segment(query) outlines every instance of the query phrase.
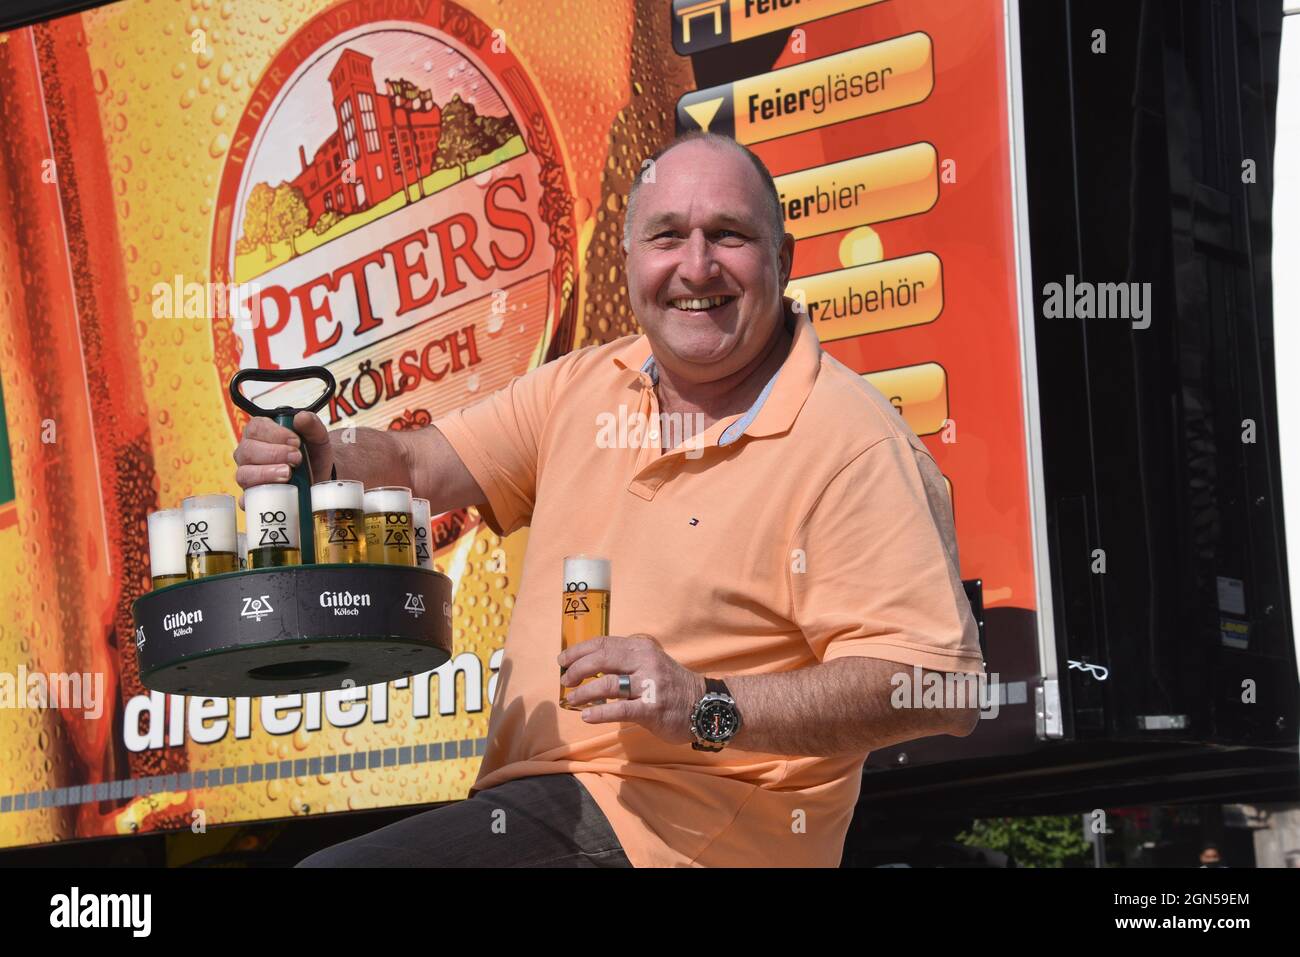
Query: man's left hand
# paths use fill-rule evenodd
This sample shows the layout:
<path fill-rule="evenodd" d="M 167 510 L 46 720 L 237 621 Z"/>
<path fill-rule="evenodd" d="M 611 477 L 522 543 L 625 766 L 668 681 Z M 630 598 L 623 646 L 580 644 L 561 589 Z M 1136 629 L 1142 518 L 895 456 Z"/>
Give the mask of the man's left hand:
<path fill-rule="evenodd" d="M 581 706 L 593 700 L 606 699 L 606 703 L 586 707 L 581 714 L 587 723 L 628 722 L 639 724 L 665 741 L 685 744 L 695 740 L 688 726 L 692 710 L 706 692 L 704 677 L 682 666 L 666 653 L 656 639 L 646 633 L 628 636 L 604 635 L 582 642 L 562 651 L 558 659 L 560 666 L 567 668 L 560 682 L 571 689 L 565 697 L 570 704 Z M 619 697 L 618 675 L 627 675 L 631 677 L 630 700 Z M 574 688 L 587 677 L 602 675 L 579 688 Z"/>

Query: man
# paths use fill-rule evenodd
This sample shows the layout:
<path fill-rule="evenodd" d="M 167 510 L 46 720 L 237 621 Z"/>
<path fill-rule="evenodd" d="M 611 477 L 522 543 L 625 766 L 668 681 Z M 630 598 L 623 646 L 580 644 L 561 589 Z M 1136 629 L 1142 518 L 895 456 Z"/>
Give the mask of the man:
<path fill-rule="evenodd" d="M 418 815 L 314 855 L 303 864 L 492 864 L 838 866 L 868 751 L 932 734 L 968 735 L 979 718 L 974 708 L 896 708 L 890 697 L 915 671 L 982 674 L 976 627 L 960 582 L 951 510 L 941 473 L 923 445 L 881 393 L 822 351 L 808 319 L 783 297 L 794 254 L 771 176 L 753 154 L 728 138 L 695 134 L 660 152 L 629 195 L 624 241 L 629 300 L 644 334 L 578 350 L 514 380 L 500 391 L 417 432 L 357 431 L 355 444 L 344 444 L 311 414 L 296 420 L 316 475 L 337 474 L 373 485 L 409 485 L 437 511 L 476 504 L 497 534 L 532 528 L 495 697 L 484 760 L 468 800 Z M 581 553 L 609 558 L 612 565 L 611 634 L 560 652 L 559 619 L 563 556 Z M 287 430 L 255 418 L 235 452 L 241 486 L 284 480 L 301 454 Z M 586 710 L 561 710 L 556 699 L 562 669 L 570 700 Z"/>

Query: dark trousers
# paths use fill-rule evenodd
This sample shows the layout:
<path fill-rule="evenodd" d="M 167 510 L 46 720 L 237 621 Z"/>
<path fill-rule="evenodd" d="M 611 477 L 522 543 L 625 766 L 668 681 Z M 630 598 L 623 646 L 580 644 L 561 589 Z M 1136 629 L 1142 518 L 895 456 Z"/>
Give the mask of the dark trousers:
<path fill-rule="evenodd" d="M 631 867 L 606 817 L 578 779 L 568 772 L 512 779 L 457 803 L 417 814 L 377 830 L 318 851 L 300 862 L 296 867 Z"/>

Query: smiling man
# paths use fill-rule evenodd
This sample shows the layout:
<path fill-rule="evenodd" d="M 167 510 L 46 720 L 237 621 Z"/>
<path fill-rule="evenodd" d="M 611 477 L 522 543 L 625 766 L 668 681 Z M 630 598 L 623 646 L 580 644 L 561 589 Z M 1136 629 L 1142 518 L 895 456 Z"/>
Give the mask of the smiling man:
<path fill-rule="evenodd" d="M 496 690 L 484 759 L 469 798 L 316 853 L 305 865 L 837 866 L 859 789 L 864 758 L 873 749 L 936 734 L 968 735 L 978 720 L 974 706 L 894 708 L 895 692 L 917 674 L 983 674 L 975 624 L 960 582 L 951 510 L 941 473 L 926 449 L 881 393 L 823 351 L 808 320 L 783 297 L 794 257 L 771 176 L 754 155 L 730 139 L 696 134 L 661 150 L 628 197 L 625 242 L 629 301 L 645 334 L 577 350 L 417 432 L 359 432 L 347 446 L 309 414 L 297 421 L 316 473 L 412 487 L 438 511 L 473 504 L 498 535 L 529 526 L 531 533 Z M 611 633 L 560 651 L 562 558 L 579 553 L 608 557 L 612 566 Z M 283 480 L 302 452 L 287 431 L 255 418 L 235 451 L 240 485 Z M 653 425 L 624 441 L 598 441 L 599 424 L 613 415 Z M 569 700 L 583 710 L 558 707 L 561 672 Z M 672 436 L 654 423 L 694 422 Z"/>

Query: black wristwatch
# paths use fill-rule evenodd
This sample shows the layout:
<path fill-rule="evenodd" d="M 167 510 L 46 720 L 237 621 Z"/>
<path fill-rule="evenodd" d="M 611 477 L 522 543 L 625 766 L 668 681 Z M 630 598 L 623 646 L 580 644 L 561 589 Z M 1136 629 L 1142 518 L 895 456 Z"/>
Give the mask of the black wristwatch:
<path fill-rule="evenodd" d="M 695 706 L 690 717 L 690 729 L 697 739 L 692 744 L 692 749 L 713 752 L 721 751 L 741 728 L 741 716 L 738 708 L 722 679 L 706 678 L 706 693 Z"/>

